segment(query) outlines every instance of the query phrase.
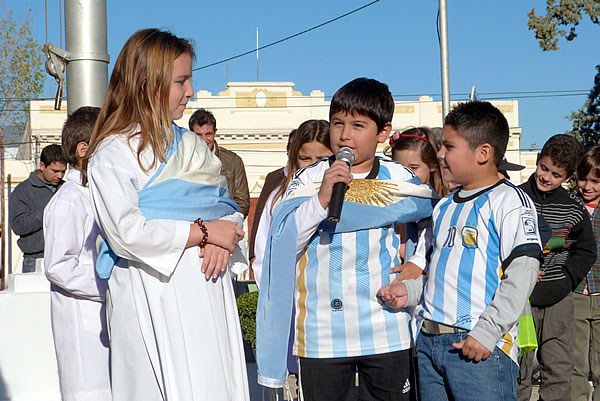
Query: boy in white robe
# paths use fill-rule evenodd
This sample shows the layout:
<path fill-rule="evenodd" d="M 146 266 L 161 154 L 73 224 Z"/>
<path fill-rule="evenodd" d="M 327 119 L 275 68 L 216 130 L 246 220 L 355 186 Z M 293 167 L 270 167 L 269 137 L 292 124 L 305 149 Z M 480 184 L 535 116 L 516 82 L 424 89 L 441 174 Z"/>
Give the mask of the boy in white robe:
<path fill-rule="evenodd" d="M 102 401 L 111 400 L 109 357 L 109 344 L 104 301 L 107 285 L 105 281 L 98 278 L 95 269 L 96 253 L 96 240 L 100 232 L 94 218 L 89 188 L 82 186 L 81 177 L 82 158 L 85 154 L 99 109 L 92 107 L 82 107 L 67 118 L 62 131 L 62 146 L 70 166 L 65 183 L 45 208 L 43 226 L 45 245 L 44 273 L 51 282 L 51 307 L 52 327 L 59 373 L 60 387 L 63 401 Z"/>

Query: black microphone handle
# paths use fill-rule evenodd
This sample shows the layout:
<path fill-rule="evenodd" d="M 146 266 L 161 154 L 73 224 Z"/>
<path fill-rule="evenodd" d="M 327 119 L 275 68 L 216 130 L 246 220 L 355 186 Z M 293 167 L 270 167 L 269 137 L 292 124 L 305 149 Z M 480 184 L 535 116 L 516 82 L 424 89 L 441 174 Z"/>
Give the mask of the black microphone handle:
<path fill-rule="evenodd" d="M 332 195 L 329 204 L 328 221 L 335 223 L 339 222 L 341 215 L 345 193 L 348 186 L 343 182 L 339 182 L 333 185 Z"/>

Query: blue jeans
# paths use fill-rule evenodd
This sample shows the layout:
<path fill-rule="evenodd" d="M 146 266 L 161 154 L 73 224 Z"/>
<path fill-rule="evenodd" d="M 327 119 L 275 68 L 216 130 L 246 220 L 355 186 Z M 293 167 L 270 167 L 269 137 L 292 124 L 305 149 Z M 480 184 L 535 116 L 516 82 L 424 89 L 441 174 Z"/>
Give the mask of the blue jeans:
<path fill-rule="evenodd" d="M 23 259 L 22 269 L 22 273 L 28 273 L 35 272 L 36 266 L 36 262 L 37 258 L 25 257 Z"/>
<path fill-rule="evenodd" d="M 454 349 L 452 344 L 465 340 L 468 334 L 464 333 L 433 335 L 420 333 L 417 340 L 418 366 L 419 387 L 422 401 L 442 401 L 446 400 L 465 401 L 516 401 L 516 386 L 519 367 L 512 360 L 497 347 L 486 361 L 475 362 L 463 356 L 462 351 Z"/>

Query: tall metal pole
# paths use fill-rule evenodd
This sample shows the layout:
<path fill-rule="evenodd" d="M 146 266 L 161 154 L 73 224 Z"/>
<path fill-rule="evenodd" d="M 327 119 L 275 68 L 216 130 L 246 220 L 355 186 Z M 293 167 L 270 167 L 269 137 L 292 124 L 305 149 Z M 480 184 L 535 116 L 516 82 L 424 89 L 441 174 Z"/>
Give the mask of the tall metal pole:
<path fill-rule="evenodd" d="M 448 36 L 447 13 L 447 0 L 439 0 L 440 37 L 441 74 L 442 86 L 442 105 L 443 119 L 450 112 L 450 95 L 449 72 Z"/>
<path fill-rule="evenodd" d="M 109 57 L 107 47 L 107 23 L 106 0 L 65 0 L 65 30 L 66 50 L 70 55 L 67 65 L 67 85 L 68 115 L 83 106 L 92 106 L 101 107 L 108 87 L 108 71 Z"/>
<path fill-rule="evenodd" d="M 33 139 L 34 139 L 34 156 L 33 154 L 34 163 L 33 170 L 39 168 L 40 156 L 40 135 L 36 134 Z"/>
<path fill-rule="evenodd" d="M 6 227 L 7 237 L 6 245 L 8 250 L 7 257 L 7 263 L 6 265 L 7 269 L 5 278 L 10 274 L 12 274 L 12 233 L 10 225 L 10 220 L 7 219 L 7 223 Z M 10 173 L 7 175 L 8 197 L 9 200 L 12 192 L 12 178 Z"/>
<path fill-rule="evenodd" d="M 0 248 L 0 263 L 1 277 L 2 281 L 0 285 L 0 289 L 4 289 L 6 285 L 6 278 L 8 277 L 8 273 L 5 269 L 6 264 L 5 261 L 6 237 L 5 222 L 6 218 L 5 213 L 5 181 L 4 177 L 5 171 L 5 160 L 4 162 L 5 154 L 4 132 L 3 129 L 0 133 L 0 221 Z"/>
<path fill-rule="evenodd" d="M 4 159 L 5 155 L 4 130 L 0 128 L 0 248 L 0 276 L 1 280 L 0 287 L 1 291 L 5 288 L 6 280 L 8 273 L 5 269 L 5 248 L 6 240 L 5 219 L 5 208 L 5 166 Z M 0 116 L 5 109 L 5 103 L 0 110 Z"/>
<path fill-rule="evenodd" d="M 256 52 L 257 70 L 257 77 L 256 79 L 258 83 L 259 79 L 259 29 L 257 26 L 256 31 Z"/>

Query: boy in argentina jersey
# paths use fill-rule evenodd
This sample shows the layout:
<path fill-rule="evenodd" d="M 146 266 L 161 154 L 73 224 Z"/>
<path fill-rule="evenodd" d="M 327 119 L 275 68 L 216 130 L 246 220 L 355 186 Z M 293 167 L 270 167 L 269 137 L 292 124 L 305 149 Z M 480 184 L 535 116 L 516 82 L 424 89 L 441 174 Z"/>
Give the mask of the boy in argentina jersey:
<path fill-rule="evenodd" d="M 421 399 L 425 401 L 442 400 L 516 400 L 517 360 L 519 350 L 515 340 L 518 333 L 516 323 L 535 284 L 541 253 L 536 211 L 530 198 L 521 190 L 503 179 L 498 182 L 497 167 L 505 152 L 509 134 L 507 121 L 499 110 L 487 102 L 469 102 L 458 105 L 446 118 L 442 134 L 442 146 L 438 156 L 441 161 L 445 179 L 462 185 L 459 190 L 440 201 L 434 209 L 432 254 L 423 279 L 405 281 L 381 288 L 379 297 L 395 308 L 420 303 L 418 314 L 424 321 L 417 342 Z"/>
<path fill-rule="evenodd" d="M 350 169 L 342 160 L 324 159 L 311 166 L 297 172 L 288 187 L 285 201 L 277 208 L 284 208 L 296 199 L 299 205 L 291 214 L 297 235 L 285 239 L 293 244 L 297 260 L 295 275 L 295 333 L 294 352 L 299 358 L 301 400 L 346 400 L 350 390 L 354 388 L 355 373 L 359 373 L 359 398 L 367 400 L 408 400 L 413 390 L 410 349 L 413 345 L 409 313 L 380 305 L 376 297 L 377 290 L 391 281 L 391 269 L 401 263 L 398 254 L 400 239 L 395 230 L 396 221 L 407 223 L 430 217 L 436 197 L 431 188 L 422 184 L 411 171 L 398 163 L 375 157 L 377 145 L 386 141 L 391 129 L 394 103 L 387 85 L 371 79 L 359 78 L 345 85 L 333 96 L 330 112 L 330 134 L 332 150 L 336 152 L 342 147 L 350 147 L 356 157 Z M 257 350 L 259 383 L 273 387 L 278 386 L 262 356 L 273 348 L 272 342 L 263 341 L 261 315 L 268 297 L 274 298 L 280 286 L 275 284 L 276 270 L 281 271 L 281 263 L 276 263 L 270 276 L 268 269 L 263 273 L 257 320 Z M 329 223 L 327 219 L 333 185 L 338 182 L 349 184 L 340 220 L 337 224 Z M 420 240 L 409 262 L 425 269 L 425 243 Z M 271 232 L 276 231 L 279 209 L 275 211 Z M 270 332 L 276 331 L 272 325 L 268 325 Z"/>

